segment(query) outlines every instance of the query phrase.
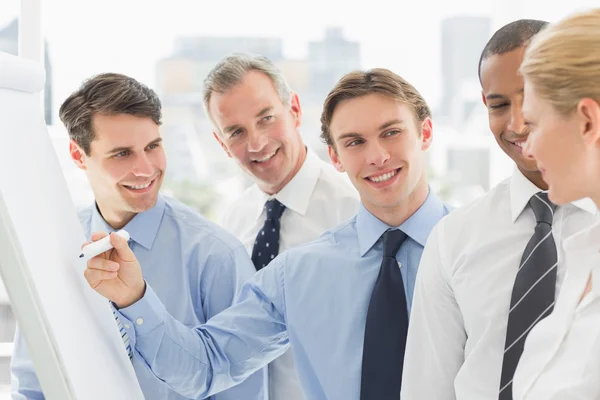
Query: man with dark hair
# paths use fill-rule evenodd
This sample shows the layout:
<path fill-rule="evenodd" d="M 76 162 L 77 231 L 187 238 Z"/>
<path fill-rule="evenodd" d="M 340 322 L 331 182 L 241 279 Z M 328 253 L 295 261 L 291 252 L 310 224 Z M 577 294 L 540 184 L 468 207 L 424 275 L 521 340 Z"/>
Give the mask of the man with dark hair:
<path fill-rule="evenodd" d="M 341 79 L 326 99 L 322 119 L 322 137 L 326 140 L 331 160 L 338 171 L 345 172 L 359 192 L 362 203 L 357 215 L 309 243 L 286 250 L 254 275 L 241 289 L 239 302 L 204 324 L 191 329 L 177 322 L 158 300 L 150 283 L 145 286 L 140 265 L 124 242 L 110 236 L 116 250 L 109 259 L 97 257 L 89 261 L 85 276 L 92 288 L 117 304 L 121 318 L 128 321 L 144 320 L 142 324 L 135 324 L 135 346 L 155 375 L 186 397 L 199 398 L 224 390 L 270 362 L 288 349 L 292 350 L 305 396 L 311 400 L 339 399 L 348 400 L 395 400 L 399 399 L 406 335 L 414 281 L 422 250 L 431 229 L 448 211 L 426 183 L 425 152 L 430 146 L 433 136 L 429 107 L 414 87 L 391 71 L 376 69 L 349 73 Z M 119 277 L 127 280 L 127 288 L 119 284 L 119 280 L 105 274 L 113 264 L 119 264 Z M 106 236 L 96 233 L 94 240 Z"/>
<path fill-rule="evenodd" d="M 507 25 L 494 34 L 481 54 L 480 71 L 483 103 L 488 107 L 490 128 L 499 146 L 515 163 L 513 175 L 481 198 L 449 215 L 434 228 L 424 251 L 417 279 L 406 352 L 402 399 L 469 400 L 512 399 L 512 378 L 521 354 L 526 336 L 534 325 L 552 312 L 555 296 L 564 275 L 561 252 L 560 240 L 590 225 L 594 219 L 595 207 L 591 202 L 583 201 L 557 208 L 547 199 L 547 186 L 534 160 L 526 157 L 522 150 L 529 131 L 521 113 L 524 83 L 518 71 L 529 40 L 547 24 L 543 21 L 521 20 Z"/>
<path fill-rule="evenodd" d="M 110 232 L 124 228 L 131 236 L 130 245 L 133 252 L 144 264 L 144 276 L 171 315 L 182 324 L 191 327 L 204 322 L 232 304 L 242 283 L 253 275 L 254 267 L 242 244 L 222 228 L 212 223 L 181 203 L 159 193 L 166 166 L 166 162 L 159 127 L 161 120 L 161 104 L 156 94 L 144 85 L 129 77 L 117 74 L 102 74 L 89 79 L 62 104 L 59 114 L 70 136 L 69 148 L 71 157 L 77 166 L 85 172 L 95 197 L 95 204 L 81 211 L 79 217 L 87 239 L 91 239 L 92 232 L 101 230 Z M 42 391 L 22 337 L 17 330 L 11 368 L 13 376 L 13 399 L 44 399 Z M 159 400 L 180 400 L 185 399 L 155 377 L 137 353 L 132 352 L 130 338 L 133 333 L 133 324 L 116 318 L 145 398 Z M 263 371 L 259 371 L 240 385 L 213 398 L 218 400 L 233 399 L 264 400 L 265 390 Z"/>

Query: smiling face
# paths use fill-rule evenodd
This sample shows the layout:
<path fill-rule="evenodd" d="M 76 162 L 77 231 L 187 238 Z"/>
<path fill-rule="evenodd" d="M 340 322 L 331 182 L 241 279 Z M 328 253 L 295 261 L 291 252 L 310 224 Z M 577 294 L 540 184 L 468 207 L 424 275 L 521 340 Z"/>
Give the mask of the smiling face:
<path fill-rule="evenodd" d="M 600 166 L 600 131 L 599 127 L 600 117 L 600 106 L 592 99 L 582 99 L 576 110 L 568 115 L 564 115 L 554 108 L 550 102 L 541 98 L 532 84 L 525 84 L 526 99 L 523 109 L 528 125 L 532 128 L 524 153 L 535 159 L 544 178 L 549 184 L 549 199 L 556 204 L 565 204 L 586 197 L 596 198 L 600 189 Z"/>
<path fill-rule="evenodd" d="M 137 117 L 125 114 L 113 115 L 93 115 L 92 122 L 95 138 L 91 143 L 89 156 L 72 139 L 70 143 L 70 153 L 77 166 L 85 171 L 103 217 L 109 225 L 116 229 L 121 228 L 138 213 L 151 209 L 156 203 L 166 166 L 166 160 L 158 126 L 151 118 Z"/>
<path fill-rule="evenodd" d="M 523 154 L 523 147 L 529 134 L 529 130 L 525 123 L 522 112 L 524 89 L 523 77 L 518 73 L 526 48 L 521 47 L 510 52 L 490 56 L 482 62 L 481 69 L 482 95 L 483 102 L 487 106 L 489 114 L 489 126 L 499 146 L 516 164 L 520 171 L 531 181 L 543 190 L 547 187 L 538 170 L 535 161 Z"/>
<path fill-rule="evenodd" d="M 236 160 L 241 167 L 252 176 L 257 185 L 265 192 L 271 194 L 277 193 L 290 181 L 300 168 L 305 158 L 306 150 L 299 132 L 302 114 L 298 96 L 292 93 L 289 104 L 284 104 L 273 83 L 267 75 L 257 71 L 251 71 L 246 73 L 242 81 L 223 93 L 212 93 L 209 104 L 209 111 L 217 129 L 214 135 L 228 155 Z"/>
<path fill-rule="evenodd" d="M 429 118 L 422 122 L 416 120 L 414 112 L 410 106 L 385 95 L 375 93 L 341 101 L 334 110 L 329 128 L 334 145 L 329 147 L 329 153 L 334 166 L 341 172 L 347 172 L 350 179 L 359 192 L 364 206 L 373 214 L 391 225 L 400 225 L 393 222 L 402 219 L 408 209 L 408 216 L 418 209 L 427 196 L 428 190 L 426 181 L 424 152 L 431 145 L 432 133 L 431 122 Z"/>

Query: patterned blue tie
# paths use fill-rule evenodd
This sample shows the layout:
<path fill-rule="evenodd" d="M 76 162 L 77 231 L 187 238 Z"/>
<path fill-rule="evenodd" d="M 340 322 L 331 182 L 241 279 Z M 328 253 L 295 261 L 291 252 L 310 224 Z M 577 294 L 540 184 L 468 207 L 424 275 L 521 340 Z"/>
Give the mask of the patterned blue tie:
<path fill-rule="evenodd" d="M 129 337 L 117 313 L 116 313 L 113 308 L 113 314 L 118 326 L 121 337 L 124 343 L 130 360 L 132 359 L 133 355 Z"/>
<path fill-rule="evenodd" d="M 404 232 L 396 229 L 387 231 L 382 235 L 383 243 L 383 258 L 378 276 L 373 289 L 367 312 L 363 349 L 360 400 L 398 400 L 400 396 L 402 374 L 408 324 L 408 316 L 407 305 L 403 281 L 399 265 L 396 259 L 396 255 L 407 236 Z"/>
<path fill-rule="evenodd" d="M 280 227 L 280 222 L 281 216 L 286 207 L 276 199 L 272 199 L 267 201 L 265 205 L 266 211 L 266 218 L 262 228 L 258 233 L 254 244 L 251 258 L 257 271 L 268 265 L 268 263 L 278 255 L 279 249 Z"/>
<path fill-rule="evenodd" d="M 133 355 L 132 349 L 130 343 L 130 339 L 127 332 L 120 319 L 118 315 L 112 307 L 111 307 L 115 320 L 119 329 L 119 332 L 124 343 L 126 348 L 126 350 L 130 360 L 132 359 Z M 128 242 L 128 244 L 131 248 L 132 242 L 131 238 Z"/>

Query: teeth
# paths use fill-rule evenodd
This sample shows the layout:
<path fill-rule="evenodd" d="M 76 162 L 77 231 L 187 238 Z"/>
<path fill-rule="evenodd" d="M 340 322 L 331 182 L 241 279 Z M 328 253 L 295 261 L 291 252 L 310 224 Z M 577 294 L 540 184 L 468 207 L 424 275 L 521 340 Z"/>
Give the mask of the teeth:
<path fill-rule="evenodd" d="M 271 158 L 276 154 L 277 150 L 272 153 L 268 155 L 264 158 L 263 159 L 255 160 L 253 161 L 260 163 L 267 161 Z"/>
<path fill-rule="evenodd" d="M 397 174 L 397 170 L 393 170 L 395 171 L 389 172 L 387 173 L 379 176 L 371 177 L 367 178 L 370 180 L 377 183 L 386 181 L 390 179 Z"/>
<path fill-rule="evenodd" d="M 129 188 L 138 190 L 147 188 L 148 187 L 149 187 L 152 182 L 152 181 L 146 184 L 134 186 L 131 186 L 125 185 Z"/>
<path fill-rule="evenodd" d="M 521 148 L 523 148 L 526 142 L 524 141 L 520 142 L 518 142 L 512 143 Z"/>

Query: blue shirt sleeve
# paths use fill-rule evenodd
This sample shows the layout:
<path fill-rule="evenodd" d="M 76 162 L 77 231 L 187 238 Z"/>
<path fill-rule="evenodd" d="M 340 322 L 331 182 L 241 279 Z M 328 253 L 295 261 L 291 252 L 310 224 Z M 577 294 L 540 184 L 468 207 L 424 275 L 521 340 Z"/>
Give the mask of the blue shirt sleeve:
<path fill-rule="evenodd" d="M 245 248 L 241 244 L 232 251 L 226 252 L 212 252 L 204 262 L 205 266 L 200 277 L 200 304 L 202 304 L 204 314 L 208 320 L 235 303 L 238 293 L 245 282 L 252 277 L 256 270 Z M 241 383 L 212 397 L 213 400 L 237 400 L 241 399 L 254 400 L 263 400 L 268 398 L 268 368 L 264 367 L 252 374 Z M 200 253 L 198 257 L 204 257 Z"/>
<path fill-rule="evenodd" d="M 11 378 L 12 382 L 11 397 L 14 400 L 44 400 L 44 396 L 39 382 L 34 369 L 33 363 L 28 354 L 25 342 L 17 325 L 14 341 L 14 350 L 11 362 Z"/>
<path fill-rule="evenodd" d="M 285 352 L 289 347 L 289 340 L 286 328 L 282 264 L 285 259 L 285 252 L 243 284 L 236 304 L 210 319 L 207 323 L 191 329 L 180 323 L 167 313 L 163 305 L 148 285 L 141 300 L 131 306 L 120 310 L 122 316 L 132 322 L 136 353 L 144 360 L 155 376 L 184 396 L 192 398 L 203 398 L 222 391 L 239 383 Z"/>

